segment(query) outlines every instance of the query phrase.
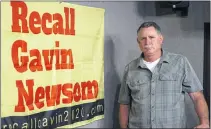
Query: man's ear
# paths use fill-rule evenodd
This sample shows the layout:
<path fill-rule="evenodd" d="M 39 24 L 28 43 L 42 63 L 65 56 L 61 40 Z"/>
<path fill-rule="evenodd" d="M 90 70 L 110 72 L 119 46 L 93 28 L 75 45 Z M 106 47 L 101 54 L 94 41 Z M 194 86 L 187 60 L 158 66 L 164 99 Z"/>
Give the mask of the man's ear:
<path fill-rule="evenodd" d="M 137 43 L 139 44 L 140 43 L 137 37 Z"/>
<path fill-rule="evenodd" d="M 162 34 L 161 36 L 160 34 L 159 39 L 161 43 L 162 45 L 163 43 L 164 38 Z"/>

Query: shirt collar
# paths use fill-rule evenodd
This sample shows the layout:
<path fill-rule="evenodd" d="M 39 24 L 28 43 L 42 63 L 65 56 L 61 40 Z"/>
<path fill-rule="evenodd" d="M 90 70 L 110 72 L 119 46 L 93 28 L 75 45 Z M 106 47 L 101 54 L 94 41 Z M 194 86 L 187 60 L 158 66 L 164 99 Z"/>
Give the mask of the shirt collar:
<path fill-rule="evenodd" d="M 166 51 L 162 49 L 161 48 L 162 53 L 161 58 L 159 62 L 160 63 L 169 63 L 170 61 L 169 54 L 170 53 Z M 137 66 L 138 68 L 140 66 L 142 68 L 146 68 L 146 67 L 143 61 L 144 55 L 143 51 L 138 59 Z"/>

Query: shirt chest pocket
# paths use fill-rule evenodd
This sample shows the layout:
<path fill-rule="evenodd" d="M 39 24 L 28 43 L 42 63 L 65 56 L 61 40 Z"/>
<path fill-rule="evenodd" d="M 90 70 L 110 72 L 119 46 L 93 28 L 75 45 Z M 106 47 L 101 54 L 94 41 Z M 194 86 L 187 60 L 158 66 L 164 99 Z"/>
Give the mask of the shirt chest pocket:
<path fill-rule="evenodd" d="M 178 74 L 174 74 L 170 73 L 172 74 L 160 74 L 159 78 L 159 82 L 161 87 L 161 91 L 164 93 L 181 93 L 182 89 L 182 87 L 180 83 L 179 76 Z"/>
<path fill-rule="evenodd" d="M 133 99 L 138 99 L 138 100 L 147 98 L 149 96 L 150 92 L 150 84 L 149 80 L 145 79 L 141 79 L 139 80 L 134 80 L 130 82 L 131 95 Z"/>

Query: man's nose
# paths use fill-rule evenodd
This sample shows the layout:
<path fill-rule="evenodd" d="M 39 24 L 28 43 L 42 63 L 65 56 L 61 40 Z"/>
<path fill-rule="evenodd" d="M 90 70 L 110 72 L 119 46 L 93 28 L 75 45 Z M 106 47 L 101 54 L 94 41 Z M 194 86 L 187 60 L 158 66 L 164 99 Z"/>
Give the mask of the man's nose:
<path fill-rule="evenodd" d="M 150 39 L 148 38 L 146 38 L 145 43 L 147 45 L 151 43 Z"/>

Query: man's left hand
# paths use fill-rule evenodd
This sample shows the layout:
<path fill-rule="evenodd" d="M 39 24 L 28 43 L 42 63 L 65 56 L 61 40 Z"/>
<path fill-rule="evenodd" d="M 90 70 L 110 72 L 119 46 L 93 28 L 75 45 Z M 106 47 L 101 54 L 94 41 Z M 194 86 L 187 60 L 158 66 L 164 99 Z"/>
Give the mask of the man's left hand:
<path fill-rule="evenodd" d="M 200 129 L 203 128 L 209 129 L 209 124 L 201 124 L 193 128 L 195 129 L 200 128 Z"/>

